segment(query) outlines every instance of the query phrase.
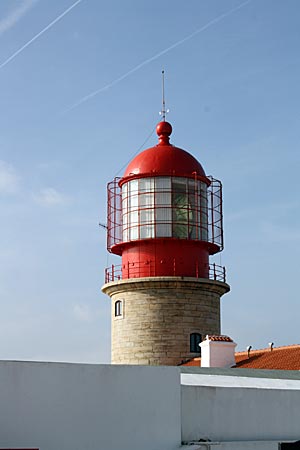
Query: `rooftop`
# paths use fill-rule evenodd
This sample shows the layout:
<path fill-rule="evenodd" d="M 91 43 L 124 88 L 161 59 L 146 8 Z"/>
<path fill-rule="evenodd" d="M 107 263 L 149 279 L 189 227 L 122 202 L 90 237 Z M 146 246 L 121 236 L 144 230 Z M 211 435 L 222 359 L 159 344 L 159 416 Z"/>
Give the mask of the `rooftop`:
<path fill-rule="evenodd" d="M 276 370 L 300 370 L 300 344 L 295 345 L 278 347 L 273 347 L 273 349 L 267 348 L 256 350 L 251 350 L 248 358 L 248 351 L 240 352 L 235 353 L 236 364 L 233 368 L 257 369 Z M 183 366 L 188 366 L 201 367 L 201 357 L 197 357 L 183 364 Z"/>

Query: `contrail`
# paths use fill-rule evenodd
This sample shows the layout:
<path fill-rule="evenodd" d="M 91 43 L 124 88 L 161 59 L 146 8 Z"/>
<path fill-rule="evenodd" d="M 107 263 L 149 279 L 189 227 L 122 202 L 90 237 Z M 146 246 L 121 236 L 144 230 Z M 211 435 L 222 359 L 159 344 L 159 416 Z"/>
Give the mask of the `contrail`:
<path fill-rule="evenodd" d="M 62 111 L 62 113 L 66 113 L 74 109 L 88 100 L 101 93 L 109 89 L 123 80 L 144 66 L 155 60 L 177 47 L 191 39 L 198 34 L 204 31 L 232 14 L 245 6 L 253 0 L 246 0 L 246 1 L 213 19 L 203 26 L 196 30 L 192 33 L 168 47 L 151 57 L 145 60 L 121 76 L 117 78 L 103 87 L 94 91 L 89 94 L 85 96 L 69 107 Z"/>
<path fill-rule="evenodd" d="M 82 0 L 78 0 L 69 7 L 62 13 L 51 22 L 43 29 L 26 43 L 15 52 L 7 59 L 2 63 L 0 65 L 0 69 L 1 69 L 5 66 L 11 61 L 19 54 L 22 52 L 30 45 L 48 30 L 59 21 L 67 14 L 76 6 L 80 3 L 81 3 Z"/>

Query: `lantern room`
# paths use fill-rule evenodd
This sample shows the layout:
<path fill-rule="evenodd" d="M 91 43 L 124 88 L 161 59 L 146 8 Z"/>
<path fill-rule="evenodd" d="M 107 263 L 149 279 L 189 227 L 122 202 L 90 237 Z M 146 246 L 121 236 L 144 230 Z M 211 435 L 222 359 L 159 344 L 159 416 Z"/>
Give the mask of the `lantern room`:
<path fill-rule="evenodd" d="M 212 278 L 225 281 L 224 269 L 209 266 L 209 256 L 223 250 L 222 201 L 222 183 L 206 175 L 202 166 L 193 156 L 184 150 L 169 144 L 172 127 L 168 122 L 163 121 L 158 124 L 156 130 L 160 141 L 156 146 L 143 151 L 130 162 L 122 178 L 117 178 L 108 184 L 108 238 L 107 247 L 110 252 L 122 256 L 122 266 L 118 268 L 114 267 L 106 272 L 106 282 L 117 279 L 164 276 L 179 276 L 203 278 L 210 278 L 213 270 Z"/>

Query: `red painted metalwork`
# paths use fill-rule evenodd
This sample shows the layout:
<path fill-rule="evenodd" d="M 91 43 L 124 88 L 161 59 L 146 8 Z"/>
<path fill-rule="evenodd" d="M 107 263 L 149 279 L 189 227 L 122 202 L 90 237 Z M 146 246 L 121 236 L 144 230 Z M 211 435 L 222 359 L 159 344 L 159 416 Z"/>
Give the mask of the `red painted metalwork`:
<path fill-rule="evenodd" d="M 172 133 L 172 128 L 171 124 L 165 121 L 162 121 L 157 124 L 156 130 L 157 134 L 159 137 L 159 144 L 157 145 L 164 145 L 169 144 L 169 137 Z"/>
<path fill-rule="evenodd" d="M 155 244 L 151 239 L 143 241 L 141 240 L 133 246 L 129 245 L 124 247 L 122 254 L 123 274 L 123 278 L 126 278 L 127 272 L 127 266 L 131 264 L 138 265 L 141 277 L 148 276 L 148 267 L 144 264 L 153 259 L 153 267 L 155 276 L 172 276 L 175 272 L 177 276 L 194 276 L 197 266 L 199 278 L 208 278 L 209 258 L 206 246 L 200 242 L 196 246 L 194 241 L 183 240 L 181 241 L 173 239 L 168 240 L 164 239 L 155 240 Z M 176 270 L 173 268 L 176 263 Z"/>
<path fill-rule="evenodd" d="M 157 126 L 157 133 L 159 137 L 159 142 L 157 146 L 145 150 L 138 154 L 129 164 L 126 169 L 121 183 L 125 182 L 126 178 L 142 174 L 143 176 L 147 174 L 151 176 L 158 174 L 161 176 L 169 176 L 167 175 L 178 176 L 195 177 L 195 175 L 200 179 L 209 184 L 209 180 L 207 179 L 203 168 L 199 162 L 190 154 L 184 150 L 174 146 L 169 143 L 169 137 L 172 131 L 171 125 L 167 122 L 160 122 Z"/>
<path fill-rule="evenodd" d="M 144 277 L 152 277 L 159 276 L 155 270 L 155 261 L 148 261 L 138 264 L 132 263 L 128 263 L 125 268 L 124 265 L 113 265 L 110 267 L 105 269 L 105 283 L 119 281 L 123 279 L 136 278 L 140 278 L 142 272 Z M 208 276 L 204 278 L 207 278 L 216 281 L 226 282 L 226 272 L 225 267 L 215 264 L 211 264 L 208 268 Z M 178 265 L 176 260 L 174 258 L 173 265 L 173 273 L 168 276 L 178 276 L 177 269 Z M 203 278 L 199 275 L 197 263 L 194 267 L 194 271 L 191 276 L 195 278 Z"/>
<path fill-rule="evenodd" d="M 223 250 L 222 199 L 222 187 L 221 182 L 211 177 L 207 177 L 200 163 L 189 153 L 170 144 L 168 139 L 173 129 L 168 122 L 160 122 L 157 127 L 159 142 L 157 146 L 142 152 L 129 164 L 122 178 L 117 178 L 108 184 L 107 249 L 111 252 L 122 256 L 122 278 L 156 276 L 190 276 L 209 279 L 209 256 Z"/>
<path fill-rule="evenodd" d="M 203 232 L 207 227 L 207 238 L 205 240 L 209 249 L 209 254 L 217 253 L 223 249 L 223 228 L 222 205 L 222 185 L 220 181 L 209 177 L 210 183 L 207 189 L 207 211 L 201 211 L 201 197 L 194 196 L 196 201 L 195 210 L 197 214 L 205 213 L 207 217 L 207 222 L 206 227 L 199 221 L 189 221 L 189 214 L 187 217 L 187 228 L 195 227 L 195 235 L 190 239 L 187 234 L 186 240 L 197 241 L 203 241 Z M 124 239 L 123 233 L 131 227 L 124 224 L 122 216 L 122 194 L 120 178 L 116 178 L 107 186 L 108 201 L 107 226 L 108 230 L 107 235 L 107 248 L 109 252 L 121 255 L 123 251 L 124 246 L 129 239 Z M 148 194 L 154 194 L 154 206 L 149 207 L 145 206 L 137 208 L 139 213 L 149 211 L 153 209 L 153 218 L 147 222 L 143 221 L 143 226 L 154 225 L 154 231 L 157 229 L 157 225 L 163 223 L 157 221 L 155 212 L 161 207 L 155 203 L 158 194 L 163 191 L 149 191 L 137 192 L 137 196 L 139 199 Z M 170 220 L 163 222 L 167 225 L 169 223 L 174 227 L 177 222 L 174 222 L 174 205 L 165 206 L 165 210 L 170 210 Z M 167 195 L 172 196 L 172 189 L 165 189 L 162 193 Z M 154 237 L 158 242 L 160 238 L 155 231 L 154 235 L 150 237 L 152 244 Z M 140 231 L 134 240 L 136 241 L 145 239 L 140 239 Z M 175 238 L 171 236 L 167 238 L 164 236 L 165 239 L 174 240 Z M 171 181 L 172 186 L 172 181 L 178 178 L 168 177 Z M 141 228 L 141 224 L 138 224 L 138 232 Z"/>

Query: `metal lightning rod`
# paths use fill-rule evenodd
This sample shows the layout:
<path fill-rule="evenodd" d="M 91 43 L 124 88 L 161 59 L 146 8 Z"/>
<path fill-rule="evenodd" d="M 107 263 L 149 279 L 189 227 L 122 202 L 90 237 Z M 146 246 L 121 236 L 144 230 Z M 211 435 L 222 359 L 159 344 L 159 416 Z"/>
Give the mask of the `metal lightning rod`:
<path fill-rule="evenodd" d="M 164 79 L 164 70 L 162 70 L 162 118 L 164 122 L 166 117 L 165 102 L 165 96 Z"/>
<path fill-rule="evenodd" d="M 162 109 L 159 114 L 162 116 L 162 121 L 165 121 L 166 119 L 166 115 L 169 111 L 169 109 L 166 110 L 165 101 L 165 82 L 164 75 L 165 73 L 163 69 L 162 71 Z"/>

